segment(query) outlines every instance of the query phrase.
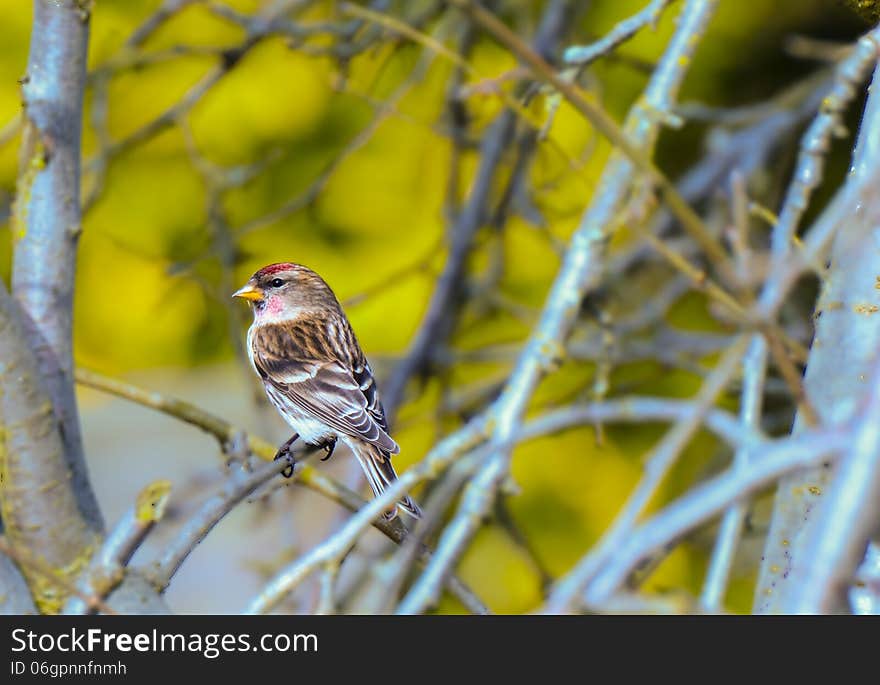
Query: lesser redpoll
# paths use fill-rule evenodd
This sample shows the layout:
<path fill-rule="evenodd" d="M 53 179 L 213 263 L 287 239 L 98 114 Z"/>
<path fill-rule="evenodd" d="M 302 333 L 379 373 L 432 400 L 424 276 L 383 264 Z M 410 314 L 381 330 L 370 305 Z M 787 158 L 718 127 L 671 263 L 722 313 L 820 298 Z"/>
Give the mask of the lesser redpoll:
<path fill-rule="evenodd" d="M 247 299 L 255 316 L 247 334 L 247 349 L 251 363 L 261 378 L 270 401 L 296 433 L 280 449 L 277 458 L 285 456 L 291 444 L 301 437 L 309 445 L 326 447 L 329 458 L 338 439 L 348 446 L 360 462 L 374 493 L 378 495 L 397 478 L 390 457 L 399 452 L 399 446 L 391 437 L 372 371 L 347 318 L 333 291 L 319 275 L 301 264 L 279 263 L 260 268 L 233 296 Z M 420 509 L 408 495 L 398 502 L 399 507 L 416 517 L 421 515 Z M 385 518 L 394 518 L 397 509 L 390 509 Z"/>

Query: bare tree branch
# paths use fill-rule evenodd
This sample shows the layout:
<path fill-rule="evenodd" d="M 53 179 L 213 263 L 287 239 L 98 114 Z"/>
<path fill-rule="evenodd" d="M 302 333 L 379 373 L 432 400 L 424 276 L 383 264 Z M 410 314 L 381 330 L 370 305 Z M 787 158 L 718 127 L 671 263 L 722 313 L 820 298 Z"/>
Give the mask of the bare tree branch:
<path fill-rule="evenodd" d="M 40 557 L 35 556 L 25 547 L 12 547 L 5 538 L 0 537 L 0 551 L 17 564 L 18 570 L 25 569 L 28 574 L 26 580 L 31 576 L 41 576 L 45 585 L 56 588 L 56 593 L 61 596 L 80 596 L 89 606 L 93 606 L 108 614 L 117 613 L 99 598 L 81 594 L 77 586 L 64 575 L 50 565 Z"/>
<path fill-rule="evenodd" d="M 279 474 L 288 464 L 284 461 L 271 461 L 251 472 L 241 468 L 225 483 L 223 491 L 207 500 L 191 518 L 187 520 L 177 537 L 166 548 L 161 558 L 155 561 L 153 569 L 148 569 L 149 576 L 160 591 L 164 591 L 170 583 L 174 575 L 186 559 L 221 519 L 246 497 L 252 493 L 261 485 Z"/>
<path fill-rule="evenodd" d="M 407 382 L 431 362 L 432 351 L 443 347 L 451 332 L 452 324 L 465 285 L 466 261 L 472 249 L 477 231 L 490 220 L 490 202 L 499 170 L 515 131 L 517 112 L 506 108 L 498 117 L 483 138 L 480 148 L 480 164 L 467 202 L 456 218 L 449 232 L 450 238 L 449 253 L 442 272 L 436 283 L 421 324 L 403 360 L 397 365 L 383 388 L 383 401 L 391 422 L 401 403 Z M 535 38 L 535 50 L 542 55 L 551 55 L 566 26 L 571 3 L 555 0 L 548 4 L 543 21 Z M 522 152 L 517 165 L 527 169 L 537 133 L 533 131 L 527 136 L 531 143 L 521 148 Z"/>
<path fill-rule="evenodd" d="M 880 319 L 872 314 L 877 311 L 877 275 L 880 271 L 875 251 L 867 249 L 880 218 L 876 196 L 878 160 L 878 132 L 880 128 L 880 107 L 875 87 L 869 98 L 853 160 L 853 173 L 846 182 L 843 211 L 832 216 L 839 227 L 831 252 L 830 265 L 816 309 L 816 330 L 805 377 L 805 385 L 812 404 L 818 409 L 824 423 L 838 423 L 852 415 L 880 344 Z M 806 540 L 812 539 L 819 504 L 835 478 L 831 468 L 821 467 L 787 477 L 780 482 L 762 564 L 755 604 L 757 613 L 784 612 L 794 609 L 798 592 L 794 582 L 814 561 L 802 556 Z M 875 60 L 879 34 L 875 32 L 860 42 L 860 51 L 871 47 Z M 768 285 L 761 297 L 770 298 Z"/>
<path fill-rule="evenodd" d="M 708 568 L 701 598 L 701 605 L 708 611 L 718 611 L 721 607 L 731 567 L 733 563 L 736 547 L 747 512 L 747 508 L 745 502 L 737 502 L 723 516 L 714 550 Z M 752 337 L 743 362 L 744 370 L 744 380 L 740 411 L 743 426 L 759 431 L 767 368 L 767 356 L 766 341 L 759 334 Z M 753 455 L 748 448 L 739 448 L 734 457 L 734 467 L 747 471 Z"/>
<path fill-rule="evenodd" d="M 144 573 L 160 591 L 164 591 L 173 576 L 195 547 L 226 514 L 264 482 L 276 474 L 285 466 L 282 462 L 271 462 L 252 473 L 243 473 L 229 482 L 222 492 L 208 500 L 188 523 L 177 540 L 153 568 L 147 568 Z M 217 438 L 224 448 L 234 441 L 243 441 L 249 453 L 261 459 L 272 460 L 277 452 L 276 446 L 256 436 L 249 435 L 222 419 L 184 401 L 171 398 L 78 368 L 76 376 L 78 382 L 163 412 L 198 427 Z M 358 512 L 364 505 L 364 501 L 358 495 L 308 464 L 299 463 L 295 475 L 296 481 L 338 503 L 352 512 Z M 485 613 L 485 609 L 470 589 L 457 578 L 450 578 L 449 588 L 465 605 L 478 613 Z M 406 532 L 399 520 L 386 521 L 383 517 L 378 516 L 370 523 L 399 545 L 405 538 Z"/>
<path fill-rule="evenodd" d="M 853 609 L 853 613 L 861 615 L 880 615 L 880 548 L 875 542 L 871 542 L 869 546 L 863 562 L 857 571 L 854 585 L 850 591 L 850 599 Z"/>
<path fill-rule="evenodd" d="M 27 582 L 16 564 L 5 552 L 0 551 L 0 615 L 21 615 L 36 614 L 37 610 L 32 599 Z"/>
<path fill-rule="evenodd" d="M 88 478 L 81 439 L 73 379 L 72 342 L 73 297 L 77 242 L 81 231 L 80 198 L 80 142 L 90 14 L 88 2 L 37 0 L 34 4 L 33 28 L 26 76 L 22 81 L 24 127 L 20 169 L 13 218 L 13 233 L 15 241 L 12 292 L 21 307 L 26 345 L 34 351 L 40 380 L 47 391 L 60 428 L 64 459 L 82 519 L 94 535 L 103 532 L 103 520 Z"/>
<path fill-rule="evenodd" d="M 585 46 L 572 46 L 566 49 L 564 56 L 565 62 L 579 67 L 584 67 L 605 54 L 609 53 L 623 43 L 631 38 L 643 28 L 650 25 L 656 26 L 663 11 L 674 0 L 654 0 L 637 13 L 620 22 L 601 39 L 592 44 Z"/>
<path fill-rule="evenodd" d="M 840 135 L 841 120 L 846 108 L 855 96 L 876 59 L 877 37 L 875 33 L 861 39 L 852 54 L 838 65 L 831 92 L 824 98 L 819 112 L 801 141 L 801 149 L 794 177 L 789 185 L 786 197 L 772 236 L 772 250 L 774 259 L 778 262 L 789 252 L 801 218 L 806 209 L 813 191 L 820 185 L 823 179 L 826 156 L 833 136 Z"/>
<path fill-rule="evenodd" d="M 746 348 L 746 338 L 740 338 L 727 351 L 701 389 L 696 402 L 695 411 L 686 419 L 675 424 L 664 436 L 645 463 L 644 475 L 613 523 L 592 550 L 579 561 L 573 570 L 554 587 L 546 604 L 546 610 L 552 612 L 566 611 L 580 592 L 610 558 L 616 555 L 616 550 L 630 535 L 633 527 L 661 484 L 675 460 L 693 436 L 702 416 L 715 401 L 728 383 L 739 365 Z"/>
<path fill-rule="evenodd" d="M 583 296 L 596 287 L 600 278 L 607 242 L 615 227 L 614 219 L 630 186 L 634 168 L 628 154 L 615 153 L 607 165 L 593 200 L 572 240 L 562 268 L 546 301 L 542 317 L 513 370 L 502 394 L 490 410 L 493 427 L 491 443 L 494 449 L 490 457 L 466 488 L 456 518 L 443 530 L 433 562 L 398 607 L 401 613 L 418 613 L 437 601 L 442 583 L 489 511 L 497 491 L 508 473 L 509 449 L 504 448 L 514 434 L 538 381 L 562 356 L 566 339 L 578 313 Z M 660 113 L 669 111 L 675 93 L 683 80 L 685 68 L 714 9 L 715 2 L 698 0 L 686 3 L 678 29 L 644 93 L 645 110 L 637 106 L 627 119 L 625 143 L 631 151 L 635 140 L 643 149 L 652 150 L 659 130 Z M 468 12 L 484 26 L 498 22 L 471 3 L 463 3 Z M 518 55 L 531 65 L 544 70 L 542 64 L 520 48 Z M 640 150 L 637 157 L 646 161 L 647 155 Z M 495 36 L 507 30 L 495 27 Z"/>
<path fill-rule="evenodd" d="M 70 599 L 64 607 L 63 613 L 76 615 L 86 613 L 94 608 L 94 600 L 87 603 L 81 597 L 86 597 L 104 600 L 123 582 L 128 562 L 163 515 L 170 492 L 171 484 L 167 481 L 157 481 L 144 488 L 138 496 L 135 506 L 124 515 L 107 537 L 99 551 L 93 557 L 88 568 L 83 574 L 78 584 L 80 594 Z"/>
<path fill-rule="evenodd" d="M 712 263 L 723 273 L 729 273 L 728 257 L 713 235 L 708 231 L 701 220 L 680 194 L 673 184 L 653 162 L 642 147 L 633 142 L 639 138 L 634 130 L 622 130 L 608 114 L 593 102 L 583 97 L 574 86 L 555 72 L 550 65 L 495 17 L 472 0 L 447 0 L 452 4 L 461 8 L 478 24 L 487 31 L 527 65 L 537 78 L 553 87 L 632 163 L 639 171 L 644 173 L 659 189 L 671 212 L 711 259 Z M 650 128 L 660 124 L 664 118 L 676 120 L 671 110 L 673 104 L 663 96 L 664 89 L 677 90 L 680 78 L 685 72 L 689 62 L 686 57 L 680 64 L 656 72 L 653 80 L 657 85 L 658 101 L 642 114 L 642 121 Z"/>
<path fill-rule="evenodd" d="M 73 478 L 62 440 L 60 427 L 48 393 L 44 388 L 36 360 L 26 342 L 24 328 L 19 321 L 17 304 L 0 286 L 0 415 L 3 425 L 3 441 L 0 447 L 0 504 L 6 536 L 11 547 L 39 558 L 62 577 L 71 582 L 86 565 L 99 540 L 99 534 L 83 516 L 77 500 Z M 27 579 L 37 605 L 42 612 L 56 612 L 64 602 L 63 588 L 47 580 L 44 573 L 25 567 L 21 569 Z"/>
<path fill-rule="evenodd" d="M 694 488 L 634 530 L 614 556 L 590 584 L 586 594 L 587 607 L 601 607 L 625 581 L 639 562 L 720 513 L 727 507 L 792 471 L 813 465 L 842 451 L 848 443 L 848 426 L 802 432 L 799 436 L 778 441 L 761 449 L 762 458 L 747 470 L 732 468 L 725 473 Z"/>
<path fill-rule="evenodd" d="M 415 467 L 405 472 L 395 481 L 388 485 L 385 491 L 364 506 L 344 524 L 342 528 L 277 574 L 259 594 L 251 600 L 246 609 L 246 613 L 263 613 L 272 609 L 291 591 L 314 571 L 329 563 L 340 562 L 348 553 L 364 530 L 405 493 L 425 478 L 437 475 L 455 459 L 476 445 L 485 434 L 486 427 L 481 420 L 475 420 L 456 433 L 443 440 Z"/>
<path fill-rule="evenodd" d="M 880 522 L 880 391 L 880 357 L 876 358 L 869 381 L 868 396 L 859 413 L 861 418 L 853 429 L 851 443 L 837 465 L 829 491 L 823 496 L 815 517 L 816 522 L 803 542 L 803 548 L 794 551 L 809 562 L 792 568 L 794 593 L 784 608 L 789 613 L 849 613 L 848 595 L 859 564 L 864 559 L 870 538 L 877 533 Z"/>
<path fill-rule="evenodd" d="M 438 346 L 442 346 L 449 334 L 456 299 L 462 289 L 467 258 L 472 248 L 475 234 L 487 219 L 487 208 L 494 179 L 514 130 L 516 115 L 505 109 L 484 137 L 480 153 L 480 166 L 468 201 L 450 232 L 451 238 L 449 253 L 442 272 L 437 281 L 425 314 L 417 332 L 404 358 L 395 367 L 387 382 L 383 383 L 383 403 L 392 421 L 403 399 L 404 390 L 409 379 L 430 362 L 431 351 Z"/>

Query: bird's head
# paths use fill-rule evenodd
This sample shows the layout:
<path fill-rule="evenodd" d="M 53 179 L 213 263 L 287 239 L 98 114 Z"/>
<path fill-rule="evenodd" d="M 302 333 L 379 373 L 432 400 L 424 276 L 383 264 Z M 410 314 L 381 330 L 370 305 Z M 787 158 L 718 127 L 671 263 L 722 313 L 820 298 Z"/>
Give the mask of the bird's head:
<path fill-rule="evenodd" d="M 266 266 L 254 273 L 244 286 L 235 292 L 232 296 L 247 300 L 252 306 L 256 320 L 262 322 L 293 320 L 304 314 L 324 311 L 327 307 L 334 308 L 339 306 L 335 295 L 323 279 L 312 270 L 302 265 L 291 263 L 279 263 Z"/>

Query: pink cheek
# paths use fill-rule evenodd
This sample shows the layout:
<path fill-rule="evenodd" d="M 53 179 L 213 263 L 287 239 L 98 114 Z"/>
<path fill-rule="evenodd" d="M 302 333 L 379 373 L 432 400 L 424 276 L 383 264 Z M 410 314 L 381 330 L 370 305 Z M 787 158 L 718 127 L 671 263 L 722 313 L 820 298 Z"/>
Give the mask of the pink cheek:
<path fill-rule="evenodd" d="M 265 313 L 269 315 L 274 315 L 280 313 L 282 308 L 282 304 L 279 298 L 268 298 L 266 304 Z"/>

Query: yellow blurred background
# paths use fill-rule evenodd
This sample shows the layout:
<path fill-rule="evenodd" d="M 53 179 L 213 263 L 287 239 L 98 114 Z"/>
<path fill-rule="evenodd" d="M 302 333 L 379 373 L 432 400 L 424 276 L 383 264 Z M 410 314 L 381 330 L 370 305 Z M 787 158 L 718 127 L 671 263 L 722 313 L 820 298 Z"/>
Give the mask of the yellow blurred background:
<path fill-rule="evenodd" d="M 160 56 L 134 68 L 117 68 L 133 55 L 124 45 L 135 28 L 160 7 L 159 0 L 97 0 L 93 12 L 89 69 L 106 77 L 107 113 L 94 109 L 97 77 L 89 83 L 83 133 L 84 195 L 95 194 L 84 218 L 76 291 L 75 350 L 77 364 L 189 399 L 277 440 L 287 436 L 273 413 L 253 405 L 248 370 L 234 352 L 249 317 L 228 295 L 258 267 L 276 261 L 300 261 L 321 273 L 347 306 L 354 328 L 381 377 L 387 373 L 416 331 L 442 261 L 450 143 L 441 126 L 450 61 L 412 44 L 369 49 L 343 68 L 336 60 L 290 47 L 283 37 L 263 41 L 202 97 L 182 121 L 114 154 L 102 179 L 93 170 L 103 142 L 122 141 L 172 107 L 218 63 L 212 49 L 241 43 L 244 30 L 197 2 L 181 10 L 145 43 L 140 54 Z M 512 474 L 522 492 L 508 500 L 511 514 L 543 566 L 555 578 L 565 573 L 607 526 L 640 474 L 640 459 L 660 433 L 660 425 L 607 430 L 600 446 L 592 426 L 529 442 L 516 451 Z M 563 104 L 537 154 L 529 177 L 546 230 L 517 216 L 504 226 L 504 293 L 519 309 L 464 318 L 452 343 L 458 351 L 523 341 L 560 263 L 552 239 L 563 241 L 573 232 L 610 150 L 579 115 Z M 686 82 L 682 99 L 730 107 L 764 99 L 815 66 L 786 54 L 785 40 L 795 34 L 850 41 L 866 27 L 832 0 L 722 2 Z M 185 427 L 93 392 L 82 392 L 83 418 L 91 468 L 109 522 L 129 505 L 137 491 L 153 478 L 173 477 L 176 499 L 220 481 L 216 445 Z M 236 611 L 259 585 L 262 569 L 305 548 L 339 510 L 325 504 L 269 516 L 261 504 L 244 506 L 197 550 L 168 595 L 173 607 L 182 611 Z M 485 526 L 461 563 L 460 574 L 495 612 L 525 612 L 540 605 L 542 576 L 531 559 L 502 526 Z M 0 132 L 0 202 L 6 206 L 16 184 L 18 139 L 13 123 L 21 108 L 17 81 L 25 73 L 32 7 L 24 0 L 0 2 Z M 604 107 L 619 121 L 646 82 L 648 71 L 672 31 L 677 2 L 654 30 L 645 31 L 618 51 L 625 59 L 598 61 L 586 81 Z M 401 470 L 422 457 L 448 423 L 438 426 L 433 413 L 441 391 L 433 381 L 423 388 L 413 384 L 396 429 Z M 645 586 L 656 592 L 699 592 L 708 547 L 698 537 L 673 551 Z M 638 381 L 639 392 L 687 398 L 698 388 L 697 376 L 640 365 L 616 370 L 611 384 Z M 373 119 L 386 100 L 400 97 L 365 143 L 341 159 L 311 204 L 275 219 L 271 213 L 302 194 Z M 586 43 L 644 5 L 641 0 L 594 0 L 573 35 Z M 673 176 L 701 155 L 701 125 L 664 135 L 658 161 Z M 706 470 L 719 449 L 707 435 L 698 437 L 656 503 L 660 504 Z M 562 402 L 591 381 L 592 366 L 569 362 L 539 389 L 544 405 Z M 471 61 L 481 80 L 501 76 L 516 65 L 510 55 L 485 39 L 476 43 Z M 511 365 L 506 357 L 490 362 L 460 362 L 450 372 L 457 388 L 499 378 Z M 675 308 L 676 326 L 713 330 L 701 298 L 689 295 Z M 501 110 L 498 97 L 476 91 L 466 101 L 477 133 Z M 748 611 L 754 570 L 744 562 L 730 587 L 728 609 Z M 8 281 L 13 238 L 7 221 L 0 247 L 0 267 Z M 456 196 L 466 197 L 478 158 L 469 149 Z M 236 587 L 228 593 L 204 585 L 205 574 L 229 573 Z M 318 21 L 333 16 L 333 2 L 319 2 L 300 19 Z M 223 4 L 251 14 L 264 5 L 258 0 L 226 0 Z M 536 18 L 543 3 L 525 1 L 503 5 Z M 475 273 L 485 269 L 491 257 L 483 244 L 471 260 Z M 233 170 L 249 180 L 218 186 Z M 288 499 L 308 496 L 291 488 Z M 178 46 L 200 48 L 173 55 Z M 534 111 L 544 117 L 543 98 Z M 410 77 L 424 63 L 424 75 Z"/>

